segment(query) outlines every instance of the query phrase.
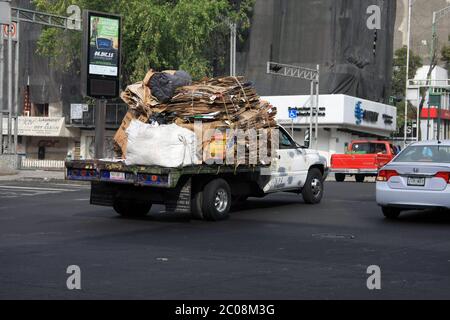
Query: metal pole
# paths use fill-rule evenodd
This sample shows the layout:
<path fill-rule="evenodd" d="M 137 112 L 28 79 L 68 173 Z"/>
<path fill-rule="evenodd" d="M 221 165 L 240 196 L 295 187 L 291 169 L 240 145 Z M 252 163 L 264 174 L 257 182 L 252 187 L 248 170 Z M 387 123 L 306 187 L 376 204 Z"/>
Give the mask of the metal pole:
<path fill-rule="evenodd" d="M 404 135 L 404 148 L 407 144 L 407 130 L 408 110 L 408 102 L 407 98 L 408 84 L 409 77 L 410 55 L 410 43 L 411 27 L 412 5 L 412 0 L 409 0 L 408 18 L 407 35 L 407 51 L 406 72 L 406 77 L 405 98 L 405 114 Z"/>
<path fill-rule="evenodd" d="M 311 145 L 313 133 L 313 115 L 315 99 L 314 98 L 314 85 L 315 87 L 314 81 L 311 81 L 311 86 L 310 109 L 310 119 L 309 138 L 309 148 L 311 148 Z"/>
<path fill-rule="evenodd" d="M 230 23 L 230 76 L 236 76 L 236 44 L 237 28 L 236 23 Z"/>
<path fill-rule="evenodd" d="M 105 131 L 106 109 L 106 100 L 101 99 L 97 100 L 96 99 L 95 114 L 95 158 L 100 159 L 104 157 L 104 147 Z"/>
<path fill-rule="evenodd" d="M 318 132 L 319 128 L 318 128 L 319 108 L 319 84 L 320 79 L 319 77 L 320 69 L 320 65 L 317 65 L 317 80 L 315 86 L 316 86 L 315 95 L 315 107 L 316 111 L 315 120 L 315 149 L 318 150 Z"/>
<path fill-rule="evenodd" d="M 3 30 L 3 26 L 4 25 L 0 24 L 0 154 L 3 154 L 3 121 L 4 99 L 3 90 L 4 84 L 4 47 Z"/>
<path fill-rule="evenodd" d="M 16 40 L 15 63 L 15 96 L 14 119 L 14 154 L 17 154 L 18 134 L 18 124 L 19 102 L 19 64 L 20 60 L 19 51 L 19 20 L 17 20 L 16 25 Z"/>
<path fill-rule="evenodd" d="M 292 117 L 291 122 L 291 135 L 293 139 L 294 137 L 294 120 Z"/>
<path fill-rule="evenodd" d="M 8 134 L 8 153 L 11 153 L 12 145 L 12 121 L 13 99 L 13 85 L 12 50 L 12 39 L 11 35 L 12 23 L 8 25 L 8 128 L 7 132 Z"/>
<path fill-rule="evenodd" d="M 435 54 L 436 38 L 436 12 L 433 12 L 432 29 L 432 42 L 431 47 L 430 62 L 430 66 L 432 66 L 433 62 L 433 58 Z M 431 90 L 432 83 L 431 78 L 432 80 L 432 74 L 430 74 L 430 76 L 428 80 L 430 81 L 428 89 L 428 105 L 427 103 L 428 108 L 427 127 L 427 139 L 428 141 L 430 137 L 429 133 L 430 119 L 430 102 L 431 94 L 432 88 Z M 433 124 L 433 132 L 434 130 L 434 122 Z"/>

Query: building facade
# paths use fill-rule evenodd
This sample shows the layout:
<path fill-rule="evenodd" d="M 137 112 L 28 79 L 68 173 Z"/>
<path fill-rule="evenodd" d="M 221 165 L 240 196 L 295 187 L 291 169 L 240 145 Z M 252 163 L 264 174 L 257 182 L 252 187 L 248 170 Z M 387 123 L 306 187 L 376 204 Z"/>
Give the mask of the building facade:
<path fill-rule="evenodd" d="M 381 139 L 389 139 L 392 133 L 396 131 L 397 111 L 395 107 L 388 105 L 354 97 L 340 94 L 338 95 L 319 95 L 318 132 L 318 139 L 317 150 L 329 160 L 334 153 L 345 153 L 347 147 L 352 140 L 361 139 L 368 139 L 372 140 Z M 268 96 L 261 98 L 268 101 L 277 108 L 277 121 L 289 132 L 293 132 L 293 138 L 302 145 L 305 139 L 305 134 L 309 131 L 310 121 L 310 108 L 308 104 L 309 96 Z M 294 119 L 289 118 L 291 109 L 297 110 L 297 117 Z M 313 123 L 316 115 L 314 111 L 313 116 Z M 313 141 L 311 147 L 315 147 Z"/>

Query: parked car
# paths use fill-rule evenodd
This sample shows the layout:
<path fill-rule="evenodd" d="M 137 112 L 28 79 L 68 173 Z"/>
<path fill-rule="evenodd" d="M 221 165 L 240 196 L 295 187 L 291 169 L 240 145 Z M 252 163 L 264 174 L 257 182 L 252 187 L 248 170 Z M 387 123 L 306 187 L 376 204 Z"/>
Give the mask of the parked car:
<path fill-rule="evenodd" d="M 334 154 L 331 158 L 331 170 L 335 175 L 336 181 L 343 182 L 347 176 L 355 176 L 357 182 L 364 182 L 366 176 L 377 176 L 378 170 L 393 159 L 397 152 L 397 148 L 387 141 L 379 141 L 360 140 L 356 141 L 353 141 L 349 146 L 346 154 Z"/>
<path fill-rule="evenodd" d="M 381 169 L 377 177 L 376 188 L 376 201 L 382 208 L 384 216 L 388 218 L 397 218 L 403 210 L 411 210 L 433 208 L 445 208 L 450 209 L 450 140 L 446 141 L 430 141 L 414 143 L 401 152 L 394 160 Z"/>

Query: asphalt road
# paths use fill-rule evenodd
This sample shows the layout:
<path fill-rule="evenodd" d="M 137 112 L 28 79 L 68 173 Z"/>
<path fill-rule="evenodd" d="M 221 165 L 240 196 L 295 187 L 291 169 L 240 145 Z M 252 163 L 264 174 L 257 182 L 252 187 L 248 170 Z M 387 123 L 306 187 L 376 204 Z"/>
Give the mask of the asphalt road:
<path fill-rule="evenodd" d="M 398 221 L 385 221 L 374 201 L 374 184 L 341 183 L 327 182 L 326 195 L 321 205 L 311 206 L 305 205 L 300 197 L 292 194 L 278 194 L 262 199 L 251 199 L 244 205 L 235 209 L 230 220 L 217 223 L 190 220 L 182 216 L 169 216 L 160 213 L 163 208 L 156 205 L 147 219 L 129 220 L 118 217 L 110 208 L 90 206 L 88 186 L 26 182 L 1 182 L 0 187 L 0 299 L 53 299 L 313 299 L 450 298 L 450 212 L 413 212 L 402 215 Z M 78 265 L 81 269 L 81 290 L 68 290 L 66 286 L 66 270 L 69 265 Z M 381 290 L 367 290 L 367 268 L 370 264 L 381 267 Z"/>

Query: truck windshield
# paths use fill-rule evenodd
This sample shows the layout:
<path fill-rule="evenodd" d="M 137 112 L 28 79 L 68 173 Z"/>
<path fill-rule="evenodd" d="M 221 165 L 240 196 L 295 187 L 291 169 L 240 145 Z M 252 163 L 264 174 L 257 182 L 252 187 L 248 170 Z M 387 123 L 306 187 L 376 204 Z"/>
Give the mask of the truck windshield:
<path fill-rule="evenodd" d="M 393 162 L 419 162 L 442 163 L 450 163 L 450 146 L 410 146 L 401 153 L 399 155 Z"/>
<path fill-rule="evenodd" d="M 354 143 L 352 146 L 351 152 L 353 153 L 364 154 L 376 154 L 380 153 L 382 154 L 386 154 L 387 152 L 385 144 L 379 143 L 375 143 L 366 142 L 362 143 Z"/>

